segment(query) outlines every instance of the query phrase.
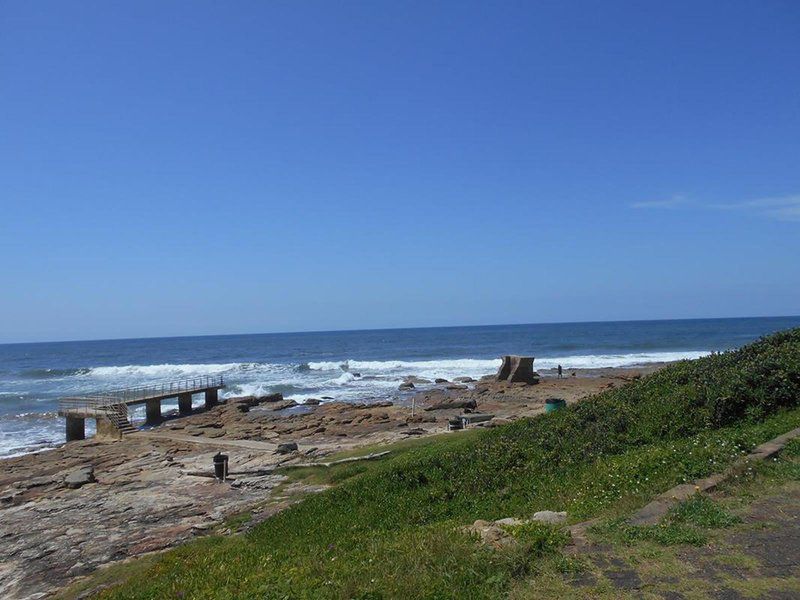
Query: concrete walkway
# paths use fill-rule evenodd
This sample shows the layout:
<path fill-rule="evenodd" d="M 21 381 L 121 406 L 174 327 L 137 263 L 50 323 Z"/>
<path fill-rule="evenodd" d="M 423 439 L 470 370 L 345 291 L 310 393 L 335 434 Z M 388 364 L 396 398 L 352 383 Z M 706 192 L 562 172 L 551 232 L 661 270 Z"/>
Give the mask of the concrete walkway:
<path fill-rule="evenodd" d="M 522 599 L 579 598 L 624 599 L 628 598 L 673 600 L 710 598 L 724 600 L 743 600 L 750 597 L 783 600 L 800 598 L 800 457 L 795 450 L 792 455 L 782 457 L 779 463 L 765 464 L 761 474 L 749 483 L 744 480 L 711 494 L 712 498 L 742 520 L 729 528 L 707 529 L 708 543 L 698 547 L 683 544 L 667 545 L 642 540 L 627 544 L 598 539 L 592 545 L 582 547 L 574 557 L 580 566 L 575 572 L 514 596 L 515 600 Z"/>
<path fill-rule="evenodd" d="M 568 598 L 639 598 L 673 600 L 708 598 L 723 600 L 744 600 L 748 598 L 762 598 L 777 600 L 800 598 L 800 482 L 791 482 L 777 493 L 760 498 L 741 513 L 742 523 L 720 532 L 704 547 L 677 546 L 659 547 L 653 545 L 602 549 L 586 556 L 586 568 L 581 573 L 565 577 L 566 586 L 558 596 Z"/>

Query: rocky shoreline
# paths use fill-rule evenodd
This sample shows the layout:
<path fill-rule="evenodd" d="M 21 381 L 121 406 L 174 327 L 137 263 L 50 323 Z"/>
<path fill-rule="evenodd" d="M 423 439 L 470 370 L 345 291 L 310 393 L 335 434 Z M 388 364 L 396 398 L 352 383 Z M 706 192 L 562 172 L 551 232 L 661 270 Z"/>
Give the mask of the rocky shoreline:
<path fill-rule="evenodd" d="M 493 419 L 473 426 L 485 427 L 542 412 L 546 398 L 559 397 L 570 403 L 607 388 L 619 385 L 660 367 L 652 364 L 645 368 L 571 371 L 561 380 L 546 373 L 538 385 L 481 380 L 426 383 L 409 376 L 405 390 L 413 393 L 396 402 L 386 401 L 358 404 L 330 401 L 297 406 L 278 395 L 230 399 L 216 407 L 184 417 L 166 419 L 161 425 L 111 441 L 92 439 L 66 444 L 56 449 L 3 460 L 0 485 L 0 598 L 42 598 L 104 565 L 170 547 L 208 532 L 228 533 L 224 519 L 247 510 L 259 521 L 320 488 L 288 484 L 278 468 L 283 466 L 319 462 L 338 452 L 447 431 L 448 420 L 467 411 L 493 414 Z M 230 457 L 230 480 L 221 484 L 212 477 L 212 456 L 220 451 Z"/>

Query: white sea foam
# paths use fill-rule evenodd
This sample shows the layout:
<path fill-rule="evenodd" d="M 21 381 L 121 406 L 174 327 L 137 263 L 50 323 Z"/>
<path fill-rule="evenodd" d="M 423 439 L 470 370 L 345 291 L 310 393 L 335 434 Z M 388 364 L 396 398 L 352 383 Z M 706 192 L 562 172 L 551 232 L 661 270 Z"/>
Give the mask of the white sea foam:
<path fill-rule="evenodd" d="M 352 373 L 346 372 L 336 378 L 331 380 L 326 383 L 337 385 L 345 385 L 356 380 L 356 376 Z"/>
<path fill-rule="evenodd" d="M 460 359 L 452 359 L 417 361 L 393 360 L 379 361 L 349 360 L 320 362 L 312 362 L 308 364 L 310 371 L 329 371 L 334 370 L 378 376 L 395 381 L 411 374 L 427 378 L 467 376 L 478 377 L 496 371 L 501 361 L 497 359 L 479 359 L 464 358 Z"/>
<path fill-rule="evenodd" d="M 324 370 L 342 370 L 353 372 L 388 375 L 411 374 L 426 377 L 448 374 L 479 376 L 494 372 L 502 364 L 500 359 L 480 359 L 463 358 L 420 361 L 405 361 L 401 360 L 371 361 L 349 360 L 307 363 L 311 371 Z M 709 351 L 688 351 L 684 352 L 664 352 L 594 355 L 571 355 L 551 357 L 536 357 L 534 367 L 543 369 L 554 368 L 559 364 L 568 368 L 603 368 L 632 366 L 696 358 L 709 354 Z"/>
<path fill-rule="evenodd" d="M 345 361 L 329 361 L 311 362 L 307 363 L 308 369 L 311 370 L 333 370 L 348 369 L 349 367 L 348 361 L 344 360 Z"/>
<path fill-rule="evenodd" d="M 156 379 L 185 377 L 194 377 L 204 375 L 211 375 L 253 372 L 266 372 L 287 367 L 284 365 L 276 365 L 265 363 L 251 363 L 197 364 L 170 364 L 113 366 L 93 367 L 85 375 L 89 377 L 109 379 L 147 378 Z"/>
<path fill-rule="evenodd" d="M 270 385 L 265 382 L 252 382 L 248 383 L 241 383 L 231 386 L 225 391 L 221 395 L 222 398 L 240 397 L 247 396 L 253 396 L 258 397 L 265 396 L 271 393 Z"/>
<path fill-rule="evenodd" d="M 252 362 L 206 364 L 202 363 L 107 366 L 93 367 L 71 377 L 76 383 L 126 386 L 157 380 L 187 378 L 205 375 L 223 375 L 238 383 L 242 393 L 267 392 L 264 388 L 271 385 L 318 386 L 355 384 L 361 380 L 354 373 L 395 381 L 409 374 L 426 377 L 482 376 L 496 371 L 500 364 L 500 359 L 457 358 L 419 361 L 397 360 L 347 360 L 310 362 L 306 365 L 276 364 Z M 706 355 L 708 351 L 685 351 L 618 354 L 551 356 L 537 357 L 534 364 L 535 368 L 548 369 L 560 364 L 567 368 L 597 368 L 620 367 L 695 358 Z M 331 370 L 339 375 L 331 377 Z M 373 385 L 381 385 L 373 379 Z"/>
<path fill-rule="evenodd" d="M 685 352 L 663 352 L 641 353 L 606 355 L 578 355 L 558 357 L 547 357 L 537 358 L 534 363 L 534 368 L 545 369 L 555 368 L 560 364 L 565 368 L 584 369 L 641 366 L 652 363 L 670 362 L 680 360 L 693 359 L 708 355 L 709 351 L 689 351 Z"/>

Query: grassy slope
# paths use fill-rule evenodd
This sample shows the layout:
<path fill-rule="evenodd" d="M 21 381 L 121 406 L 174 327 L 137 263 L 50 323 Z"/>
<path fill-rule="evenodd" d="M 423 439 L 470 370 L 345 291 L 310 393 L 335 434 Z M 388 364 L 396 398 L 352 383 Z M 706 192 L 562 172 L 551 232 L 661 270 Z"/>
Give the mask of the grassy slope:
<path fill-rule="evenodd" d="M 532 539 L 505 553 L 486 550 L 454 527 L 474 520 L 527 515 L 539 509 L 567 510 L 572 520 L 617 513 L 638 504 L 675 483 L 714 472 L 756 444 L 800 423 L 800 360 L 800 329 L 772 336 L 735 352 L 677 364 L 625 387 L 609 391 L 564 410 L 465 437 L 451 435 L 431 440 L 388 460 L 360 465 L 337 475 L 339 487 L 309 498 L 261 525 L 245 536 L 204 539 L 162 555 L 141 577 L 106 592 L 107 597 L 134 598 L 191 597 L 216 598 L 245 597 L 290 598 L 499 597 L 516 581 L 524 578 L 542 547 L 542 537 Z"/>
<path fill-rule="evenodd" d="M 593 598 L 600 600 L 620 600 L 647 597 L 668 597 L 677 593 L 687 598 L 705 598 L 721 596 L 723 590 L 747 597 L 800 597 L 800 577 L 778 573 L 760 556 L 764 533 L 772 531 L 777 534 L 773 543 L 780 546 L 785 523 L 792 520 L 792 507 L 800 496 L 800 439 L 794 439 L 777 458 L 755 464 L 739 476 L 726 482 L 710 496 L 699 494 L 676 506 L 658 526 L 629 526 L 622 519 L 609 519 L 590 530 L 597 547 L 590 555 L 568 556 L 555 552 L 537 563 L 535 576 L 515 585 L 509 596 L 514 600 L 555 600 Z M 619 584 L 619 573 L 630 570 L 639 577 L 640 584 L 633 589 Z"/>

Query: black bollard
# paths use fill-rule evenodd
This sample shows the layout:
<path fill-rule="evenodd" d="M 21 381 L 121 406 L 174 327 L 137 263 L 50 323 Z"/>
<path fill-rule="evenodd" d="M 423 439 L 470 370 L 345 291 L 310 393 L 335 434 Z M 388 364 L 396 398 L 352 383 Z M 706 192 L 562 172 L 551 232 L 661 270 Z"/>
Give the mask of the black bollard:
<path fill-rule="evenodd" d="M 215 476 L 218 480 L 223 481 L 226 479 L 228 470 L 228 456 L 220 453 L 217 453 L 213 458 Z"/>

